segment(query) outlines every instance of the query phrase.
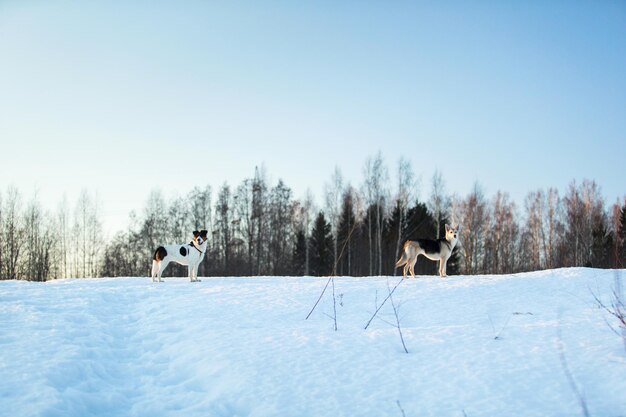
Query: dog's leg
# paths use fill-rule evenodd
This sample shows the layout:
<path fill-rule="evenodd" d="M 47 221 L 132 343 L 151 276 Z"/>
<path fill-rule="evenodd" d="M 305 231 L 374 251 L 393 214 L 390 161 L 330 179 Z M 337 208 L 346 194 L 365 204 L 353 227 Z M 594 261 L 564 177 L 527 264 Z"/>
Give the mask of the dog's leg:
<path fill-rule="evenodd" d="M 410 259 L 410 266 L 409 268 L 412 278 L 415 278 L 414 267 L 416 263 L 418 255 Z"/>
<path fill-rule="evenodd" d="M 163 262 L 159 261 L 153 260 L 153 262 L 151 274 L 152 282 L 160 281 L 160 276 L 162 271 L 161 267 Z"/>
<path fill-rule="evenodd" d="M 151 281 L 154 282 L 158 269 L 158 264 L 156 260 L 153 260 L 151 271 Z"/>
<path fill-rule="evenodd" d="M 447 268 L 447 260 L 450 258 L 446 257 L 442 257 L 440 261 L 440 276 L 443 278 L 447 276 L 446 272 Z"/>
<path fill-rule="evenodd" d="M 189 267 L 189 276 L 190 282 L 195 282 L 199 281 L 197 278 L 198 268 L 199 264 L 190 264 Z"/>
<path fill-rule="evenodd" d="M 162 273 L 169 263 L 169 261 L 162 260 L 159 264 L 158 275 L 157 273 L 158 282 L 162 282 Z"/>

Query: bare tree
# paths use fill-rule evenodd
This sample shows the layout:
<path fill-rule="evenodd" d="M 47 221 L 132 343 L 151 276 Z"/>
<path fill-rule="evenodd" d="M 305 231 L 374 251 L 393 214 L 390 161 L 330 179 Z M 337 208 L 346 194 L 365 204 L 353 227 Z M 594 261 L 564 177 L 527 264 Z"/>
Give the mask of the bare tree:
<path fill-rule="evenodd" d="M 62 200 L 57 209 L 56 220 L 58 228 L 58 252 L 60 264 L 58 268 L 61 277 L 70 277 L 71 275 L 70 269 L 71 241 L 70 214 L 68 201 L 66 195 L 64 195 Z"/>
<path fill-rule="evenodd" d="M 486 272 L 498 274 L 503 273 L 510 273 L 514 271 L 516 267 L 516 252 L 517 254 L 519 228 L 516 219 L 516 211 L 515 204 L 511 202 L 508 194 L 498 191 L 492 200 L 492 207 L 491 211 L 492 215 L 489 220 L 488 232 L 485 239 L 485 268 Z"/>
<path fill-rule="evenodd" d="M 481 273 L 483 264 L 485 233 L 489 216 L 489 210 L 482 190 L 479 184 L 476 183 L 471 193 L 464 199 L 454 201 L 453 206 L 453 214 L 457 221 L 460 227 L 460 238 L 462 254 L 462 268 L 464 273 L 469 274 Z"/>
<path fill-rule="evenodd" d="M 252 181 L 252 229 L 254 245 L 255 263 L 255 274 L 260 276 L 265 269 L 267 264 L 267 244 L 266 246 L 268 231 L 268 221 L 267 217 L 268 195 L 267 182 L 264 169 L 259 170 L 257 166 L 255 169 L 255 175 Z"/>
<path fill-rule="evenodd" d="M 575 181 L 570 184 L 567 194 L 564 199 L 566 215 L 566 237 L 565 242 L 570 256 L 567 262 L 567 266 L 589 266 L 593 265 L 594 245 L 594 231 L 607 230 L 607 220 L 604 208 L 603 200 L 600 194 L 600 190 L 595 181 L 585 180 L 577 187 Z"/>
<path fill-rule="evenodd" d="M 49 218 L 43 211 L 35 195 L 28 205 L 24 216 L 26 237 L 28 244 L 25 248 L 25 264 L 22 269 L 24 272 L 24 278 L 36 281 L 46 281 L 49 277 L 52 264 L 53 244 L 56 239 L 54 235 L 53 226 Z"/>
<path fill-rule="evenodd" d="M 398 163 L 398 193 L 396 198 L 399 214 L 397 236 L 395 248 L 394 259 L 398 259 L 402 243 L 407 238 L 402 233 L 405 226 L 407 212 L 409 205 L 409 203 L 414 197 L 417 192 L 416 188 L 417 188 L 413 171 L 410 162 L 402 157 Z M 392 274 L 395 276 L 398 270 L 394 269 Z"/>
<path fill-rule="evenodd" d="M 343 178 L 340 170 L 338 166 L 336 166 L 329 183 L 326 183 L 324 187 L 325 193 L 325 210 L 324 212 L 331 226 L 333 238 L 333 260 L 334 264 L 337 264 L 338 249 L 337 237 L 340 217 L 341 203 L 343 188 Z"/>
<path fill-rule="evenodd" d="M 270 221 L 269 236 L 269 251 L 271 266 L 271 273 L 274 275 L 283 275 L 288 273 L 288 256 L 290 253 L 290 243 L 292 239 L 293 231 L 291 228 L 292 223 L 290 219 L 292 212 L 291 190 L 285 184 L 281 179 L 278 183 L 271 191 L 270 196 L 269 223 Z"/>
<path fill-rule="evenodd" d="M 4 268 L 4 247 L 3 242 L 4 234 L 3 236 L 4 228 L 3 206 L 2 193 L 0 189 L 0 280 L 4 279 L 3 278 Z"/>
<path fill-rule="evenodd" d="M 561 237 L 563 233 L 563 225 L 561 221 L 561 201 L 558 192 L 555 188 L 549 188 L 547 192 L 547 243 L 545 256 L 546 268 L 553 268 L 556 266 L 557 258 L 557 249 L 561 242 Z"/>
<path fill-rule="evenodd" d="M 561 247 L 564 228 L 561 220 L 562 214 L 561 201 L 557 189 L 549 188 L 546 192 L 539 190 L 528 193 L 525 202 L 525 219 L 521 240 L 521 250 L 523 258 L 524 270 L 534 270 L 546 268 L 553 268 L 561 263 L 557 255 Z"/>
<path fill-rule="evenodd" d="M 317 211 L 317 207 L 315 206 L 314 199 L 312 192 L 308 189 L 302 206 L 304 210 L 303 214 L 305 238 L 308 242 L 309 237 L 310 238 L 316 211 Z M 310 272 L 310 248 L 307 243 L 305 250 L 305 265 L 304 274 L 309 276 Z"/>
<path fill-rule="evenodd" d="M 44 280 L 40 273 L 38 266 L 40 248 L 42 215 L 40 207 L 36 200 L 36 194 L 29 203 L 24 214 L 24 219 L 26 239 L 28 243 L 25 248 L 25 253 L 24 278 L 36 281 L 44 281 Z"/>
<path fill-rule="evenodd" d="M 294 269 L 301 272 L 304 275 L 310 275 L 310 246 L 307 242 L 310 240 L 314 217 L 315 214 L 318 210 L 315 204 L 313 195 L 310 189 L 308 189 L 302 202 L 296 200 L 292 206 L 292 229 L 296 235 L 299 235 L 300 245 L 297 256 L 294 258 L 294 262 L 303 262 L 303 265 L 293 265 Z"/>
<path fill-rule="evenodd" d="M 160 190 L 156 189 L 151 191 L 149 195 L 143 210 L 143 218 L 139 218 L 138 233 L 140 239 L 138 256 L 145 260 L 145 266 L 147 272 L 150 267 L 150 260 L 154 250 L 160 245 L 174 243 L 169 241 L 168 231 L 167 206 Z"/>
<path fill-rule="evenodd" d="M 103 247 L 102 227 L 100 218 L 98 197 L 92 198 L 86 189 L 83 189 L 79 195 L 74 214 L 74 224 L 73 229 L 75 249 L 74 259 L 75 271 L 74 277 L 94 277 L 98 276 L 98 259 Z"/>
<path fill-rule="evenodd" d="M 428 202 L 427 206 L 433 217 L 435 219 L 437 232 L 436 238 L 440 239 L 441 223 L 450 207 L 450 200 L 445 191 L 445 182 L 440 171 L 436 170 L 432 178 L 431 196 Z"/>
<path fill-rule="evenodd" d="M 4 226 L 2 232 L 2 238 L 0 243 L 3 247 L 3 263 L 4 271 L 0 272 L 4 279 L 19 279 L 19 262 L 24 241 L 25 231 L 22 218 L 21 209 L 21 197 L 17 188 L 10 186 L 7 191 L 6 202 L 4 208 Z"/>
<path fill-rule="evenodd" d="M 198 187 L 194 187 L 191 192 L 188 193 L 186 208 L 189 212 L 191 216 L 191 225 L 192 230 L 203 230 L 201 229 L 210 230 L 211 228 L 211 209 L 212 211 L 211 202 L 212 190 L 211 186 L 208 185 L 203 188 Z"/>
<path fill-rule="evenodd" d="M 265 171 L 257 167 L 253 178 L 245 179 L 237 188 L 234 200 L 236 214 L 233 220 L 236 226 L 237 234 L 241 236 L 242 241 L 238 243 L 245 249 L 246 262 L 249 275 L 259 275 L 270 272 L 271 264 L 269 245 L 270 233 L 270 212 L 272 193 L 268 188 Z"/>
<path fill-rule="evenodd" d="M 90 242 L 89 249 L 89 276 L 96 277 L 100 275 L 100 264 L 99 260 L 104 248 L 104 240 L 102 223 L 101 204 L 101 200 L 96 192 L 92 200 L 91 210 L 87 227 Z"/>
<path fill-rule="evenodd" d="M 241 236 L 242 242 L 246 249 L 245 254 L 246 272 L 249 276 L 254 274 L 253 267 L 253 259 L 255 243 L 255 224 L 253 216 L 253 209 L 252 205 L 253 195 L 253 179 L 245 179 L 237 188 L 235 192 L 235 200 L 234 205 L 235 217 L 238 221 L 237 228 L 238 232 Z"/>
<path fill-rule="evenodd" d="M 525 199 L 526 217 L 526 222 L 523 241 L 523 250 L 525 254 L 527 267 L 526 269 L 533 270 L 541 269 L 544 262 L 543 256 L 545 252 L 546 242 L 546 238 L 544 226 L 545 198 L 545 193 L 541 190 L 537 190 L 529 193 Z"/>
<path fill-rule="evenodd" d="M 382 275 L 382 237 L 384 220 L 387 213 L 386 207 L 389 191 L 386 185 L 388 182 L 388 172 L 383 160 L 381 152 L 377 153 L 376 157 L 367 159 L 364 169 L 365 182 L 364 187 L 364 192 L 368 211 L 367 215 L 369 254 L 369 267 L 370 275 Z"/>
<path fill-rule="evenodd" d="M 617 234 L 617 238 L 621 244 L 619 252 L 617 255 L 617 261 L 618 265 L 622 268 L 626 265 L 626 196 L 624 199 L 624 205 L 622 206 L 620 220 L 619 232 Z"/>
<path fill-rule="evenodd" d="M 168 207 L 168 234 L 174 242 L 182 242 L 189 238 L 191 231 L 205 229 L 205 225 L 195 227 L 190 223 L 194 220 L 194 224 L 196 219 L 192 220 L 191 211 L 189 207 L 189 200 L 181 197 L 175 197 L 170 203 Z"/>
<path fill-rule="evenodd" d="M 188 193 L 186 207 L 189 211 L 191 218 L 188 225 L 189 229 L 186 236 L 189 236 L 189 232 L 193 230 L 204 230 L 213 231 L 212 218 L 212 187 L 208 185 L 203 188 L 195 187 Z M 210 263 L 209 257 L 205 256 L 199 268 L 199 272 L 200 276 L 208 275 L 208 270 Z M 207 246 L 207 251 L 212 252 L 213 239 L 209 239 Z"/>
<path fill-rule="evenodd" d="M 224 275 L 230 273 L 230 263 L 231 249 L 229 244 L 232 237 L 231 224 L 231 218 L 232 198 L 229 186 L 225 182 L 218 194 L 215 209 L 215 230 L 217 233 L 217 251 L 222 261 L 223 271 Z"/>

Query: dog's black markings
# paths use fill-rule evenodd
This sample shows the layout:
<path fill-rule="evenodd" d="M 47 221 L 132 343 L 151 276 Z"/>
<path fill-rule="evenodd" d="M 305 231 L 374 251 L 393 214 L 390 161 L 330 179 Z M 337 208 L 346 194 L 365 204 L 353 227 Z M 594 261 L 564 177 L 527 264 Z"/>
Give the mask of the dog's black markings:
<path fill-rule="evenodd" d="M 441 239 L 436 241 L 435 240 L 425 239 L 418 239 L 417 241 L 422 249 L 424 249 L 425 253 L 430 254 L 436 254 L 440 253 L 441 249 Z"/>
<path fill-rule="evenodd" d="M 188 252 L 188 249 L 186 247 L 182 246 L 181 246 L 179 250 L 180 254 L 183 256 L 187 256 Z"/>
<path fill-rule="evenodd" d="M 163 260 L 167 255 L 167 253 L 166 249 L 162 246 L 161 246 L 156 249 L 156 250 L 153 257 L 154 260 L 159 261 Z"/>
<path fill-rule="evenodd" d="M 203 253 L 199 248 L 194 245 L 194 241 L 192 241 L 187 245 L 190 247 L 192 247 L 198 251 L 198 252 Z"/>

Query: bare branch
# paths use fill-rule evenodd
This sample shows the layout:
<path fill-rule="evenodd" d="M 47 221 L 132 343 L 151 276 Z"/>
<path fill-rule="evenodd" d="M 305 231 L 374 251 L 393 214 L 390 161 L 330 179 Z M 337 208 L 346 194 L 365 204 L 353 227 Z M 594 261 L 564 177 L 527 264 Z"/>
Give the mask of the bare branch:
<path fill-rule="evenodd" d="M 405 278 L 401 278 L 391 291 L 390 291 L 388 296 L 385 298 L 381 304 L 376 310 L 365 326 L 363 330 L 367 330 L 367 329 L 382 307 L 385 303 L 391 296 L 396 289 L 402 282 Z"/>
<path fill-rule="evenodd" d="M 320 301 L 325 292 L 333 277 L 331 276 L 328 280 L 325 286 L 316 302 L 311 310 L 306 317 L 305 320 L 309 320 L 308 319 L 311 315 Z"/>
<path fill-rule="evenodd" d="M 567 360 L 565 355 L 563 342 L 561 336 L 561 329 L 560 324 L 557 333 L 557 347 L 559 351 L 559 355 L 562 367 L 571 388 L 577 398 L 583 414 L 586 417 L 590 416 L 585 399 L 581 393 L 577 385 L 569 368 Z"/>
<path fill-rule="evenodd" d="M 406 346 L 401 329 L 400 322 L 398 315 L 397 310 L 392 297 L 391 291 L 388 280 L 387 279 L 387 284 L 389 293 L 389 297 L 394 313 L 396 320 L 396 326 L 399 332 L 400 338 L 404 349 L 407 354 L 409 353 Z"/>

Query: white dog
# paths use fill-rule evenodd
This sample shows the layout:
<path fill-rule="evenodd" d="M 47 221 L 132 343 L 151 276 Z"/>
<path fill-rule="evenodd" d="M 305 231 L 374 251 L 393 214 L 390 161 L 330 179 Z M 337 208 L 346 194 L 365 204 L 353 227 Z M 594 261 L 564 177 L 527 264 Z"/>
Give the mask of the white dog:
<path fill-rule="evenodd" d="M 446 224 L 445 227 L 445 239 L 432 240 L 428 239 L 418 239 L 415 241 L 407 240 L 404 245 L 403 254 L 396 264 L 396 269 L 404 264 L 403 276 L 406 277 L 409 271 L 412 277 L 415 277 L 414 270 L 414 266 L 419 255 L 423 255 L 429 259 L 435 261 L 439 260 L 439 275 L 446 278 L 446 268 L 448 259 L 449 259 L 458 240 L 458 226 L 453 228 Z"/>
<path fill-rule="evenodd" d="M 161 275 L 168 264 L 173 261 L 179 264 L 188 266 L 188 274 L 190 282 L 194 282 L 201 281 L 197 278 L 198 268 L 205 254 L 207 243 L 207 230 L 193 231 L 193 239 L 188 245 L 173 245 L 159 246 L 154 253 L 151 274 L 152 281 L 158 280 L 158 282 L 162 282 Z"/>

